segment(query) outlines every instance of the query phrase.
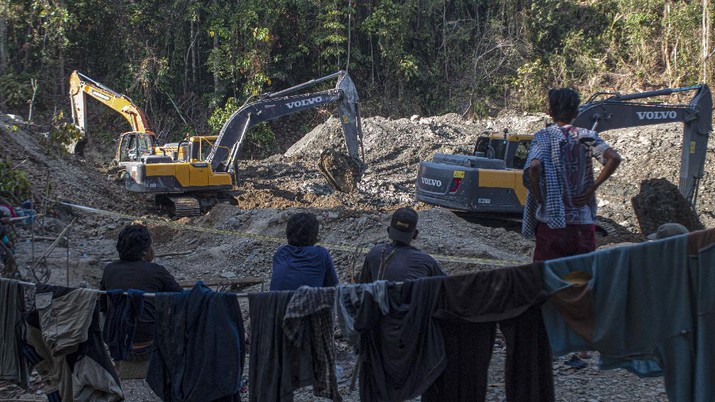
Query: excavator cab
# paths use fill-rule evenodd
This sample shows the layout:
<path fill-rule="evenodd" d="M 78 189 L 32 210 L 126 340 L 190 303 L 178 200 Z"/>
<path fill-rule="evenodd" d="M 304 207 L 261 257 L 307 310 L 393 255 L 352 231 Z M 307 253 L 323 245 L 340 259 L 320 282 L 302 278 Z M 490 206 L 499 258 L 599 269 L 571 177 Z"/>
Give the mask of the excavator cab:
<path fill-rule="evenodd" d="M 217 137 L 215 136 L 190 136 L 179 142 L 172 143 L 168 143 L 158 148 L 157 154 L 159 154 L 170 157 L 172 161 L 181 162 L 204 162 L 208 156 Z"/>
<path fill-rule="evenodd" d="M 154 154 L 155 140 L 155 136 L 153 133 L 145 132 L 128 132 L 121 134 L 118 145 L 115 160 L 117 163 L 138 161 L 145 156 Z"/>
<path fill-rule="evenodd" d="M 490 159 L 497 159 L 504 160 L 506 168 L 523 169 L 531 143 L 532 135 L 513 135 L 505 133 L 504 135 L 487 135 L 479 137 L 476 143 L 474 151 L 474 156 L 479 157 L 484 157 Z"/>

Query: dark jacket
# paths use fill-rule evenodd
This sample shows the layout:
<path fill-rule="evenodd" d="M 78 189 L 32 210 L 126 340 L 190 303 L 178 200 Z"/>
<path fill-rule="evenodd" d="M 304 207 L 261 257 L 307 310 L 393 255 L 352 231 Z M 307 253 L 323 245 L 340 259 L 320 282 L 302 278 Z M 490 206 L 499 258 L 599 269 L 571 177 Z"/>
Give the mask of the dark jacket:
<path fill-rule="evenodd" d="M 377 280 L 384 280 L 397 282 L 436 276 L 443 276 L 447 275 L 441 269 L 438 262 L 428 254 L 412 246 L 394 242 L 390 244 L 379 244 L 375 246 L 370 250 L 365 259 L 360 279 L 360 282 L 367 283 Z M 383 260 L 385 261 L 384 274 L 380 275 L 380 267 Z"/>
<path fill-rule="evenodd" d="M 178 292 L 182 290 L 172 275 L 160 264 L 139 260 L 137 261 L 119 261 L 110 263 L 105 267 L 100 286 L 101 290 L 109 290 L 120 289 L 124 290 L 133 289 L 149 292 Z M 151 340 L 153 336 L 153 325 L 155 316 L 153 299 L 147 297 L 144 302 L 144 308 L 139 320 L 134 338 L 134 342 L 146 342 Z M 103 312 L 107 312 L 106 297 L 103 296 L 100 301 Z"/>
<path fill-rule="evenodd" d="M 164 401 L 182 402 L 233 401 L 240 400 L 241 379 L 245 356 L 245 336 L 242 316 L 238 300 L 234 294 L 214 292 L 199 282 L 192 290 L 179 293 L 160 294 L 156 296 L 156 333 L 146 381 L 154 392 Z"/>

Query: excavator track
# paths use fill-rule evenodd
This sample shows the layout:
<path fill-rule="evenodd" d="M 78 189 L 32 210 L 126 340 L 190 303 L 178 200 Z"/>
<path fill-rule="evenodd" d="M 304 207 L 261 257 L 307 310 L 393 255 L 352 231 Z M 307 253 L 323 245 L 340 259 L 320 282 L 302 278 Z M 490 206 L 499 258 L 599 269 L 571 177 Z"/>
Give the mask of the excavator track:
<path fill-rule="evenodd" d="M 197 198 L 190 196 L 167 196 L 169 203 L 169 210 L 172 215 L 176 217 L 189 217 L 201 215 L 201 206 L 199 201 Z"/>
<path fill-rule="evenodd" d="M 455 215 L 469 222 L 491 227 L 500 227 L 510 231 L 521 232 L 522 218 L 520 214 L 506 213 L 490 213 L 470 212 L 455 210 L 451 210 Z M 597 216 L 595 222 L 597 237 L 616 236 L 619 232 L 619 225 L 609 219 Z"/>
<path fill-rule="evenodd" d="M 598 216 L 595 221 L 597 235 L 601 237 L 611 236 L 615 236 L 618 232 L 618 225 L 614 222 L 612 220 L 608 220 L 602 217 Z"/>

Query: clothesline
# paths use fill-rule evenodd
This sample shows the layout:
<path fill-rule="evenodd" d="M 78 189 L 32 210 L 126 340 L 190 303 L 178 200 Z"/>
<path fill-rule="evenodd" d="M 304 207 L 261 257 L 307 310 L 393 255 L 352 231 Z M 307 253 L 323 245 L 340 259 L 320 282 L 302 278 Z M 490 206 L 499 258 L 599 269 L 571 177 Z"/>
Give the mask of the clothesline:
<path fill-rule="evenodd" d="M 38 286 L 35 283 L 16 280 L 16 282 L 24 286 L 33 287 Z M 101 294 L 107 294 L 107 291 L 96 289 L 79 287 L 82 289 L 84 289 Z M 249 295 L 249 293 L 233 293 L 236 297 L 241 298 L 247 298 Z M 156 297 L 157 293 L 146 292 L 148 293 L 143 293 L 143 297 Z M 128 295 L 128 292 L 123 292 L 123 294 Z M 259 291 L 255 293 L 260 293 Z M 226 292 L 229 293 L 231 292 Z"/>
<path fill-rule="evenodd" d="M 239 293 L 225 292 L 230 293 L 234 295 L 238 298 L 247 298 L 251 294 L 255 294 L 266 293 L 263 292 Z M 33 287 L 37 287 L 36 283 L 17 280 L 13 280 L 18 283 L 24 286 Z M 78 288 L 84 289 L 101 294 L 107 294 L 107 291 L 96 289 L 80 287 Z M 157 293 L 146 292 L 148 293 L 143 293 L 143 296 L 148 297 L 156 297 Z M 401 285 L 405 282 L 392 282 L 393 284 L 397 285 Z M 123 294 L 128 295 L 128 292 L 123 292 Z M 12 281 L 13 279 L 7 279 Z M 4 278 L 2 279 L 6 279 L 8 278 Z"/>

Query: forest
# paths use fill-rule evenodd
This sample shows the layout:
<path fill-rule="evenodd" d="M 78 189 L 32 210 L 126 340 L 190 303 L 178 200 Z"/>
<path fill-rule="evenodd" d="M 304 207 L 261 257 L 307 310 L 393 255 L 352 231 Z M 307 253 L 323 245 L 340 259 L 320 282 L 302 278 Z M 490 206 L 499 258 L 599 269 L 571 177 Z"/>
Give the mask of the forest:
<path fill-rule="evenodd" d="M 68 76 L 75 69 L 126 95 L 145 111 L 155 132 L 166 141 L 178 140 L 188 133 L 217 132 L 227 117 L 250 97 L 262 92 L 279 90 L 341 70 L 348 70 L 361 96 L 363 114 L 396 117 L 454 112 L 473 118 L 495 115 L 503 110 L 544 111 L 544 90 L 558 86 L 572 86 L 584 96 L 601 91 L 647 90 L 712 81 L 711 0 L 691 1 L 659 0 L 255 0 L 0 0 L 0 109 L 43 124 L 69 119 Z M 254 146 L 269 148 L 275 143 L 273 129 L 268 125 L 249 138 Z M 110 124 L 96 119 L 92 122 L 109 136 L 123 124 L 120 117 L 107 112 Z M 314 125 L 325 119 L 293 119 L 292 124 Z"/>

